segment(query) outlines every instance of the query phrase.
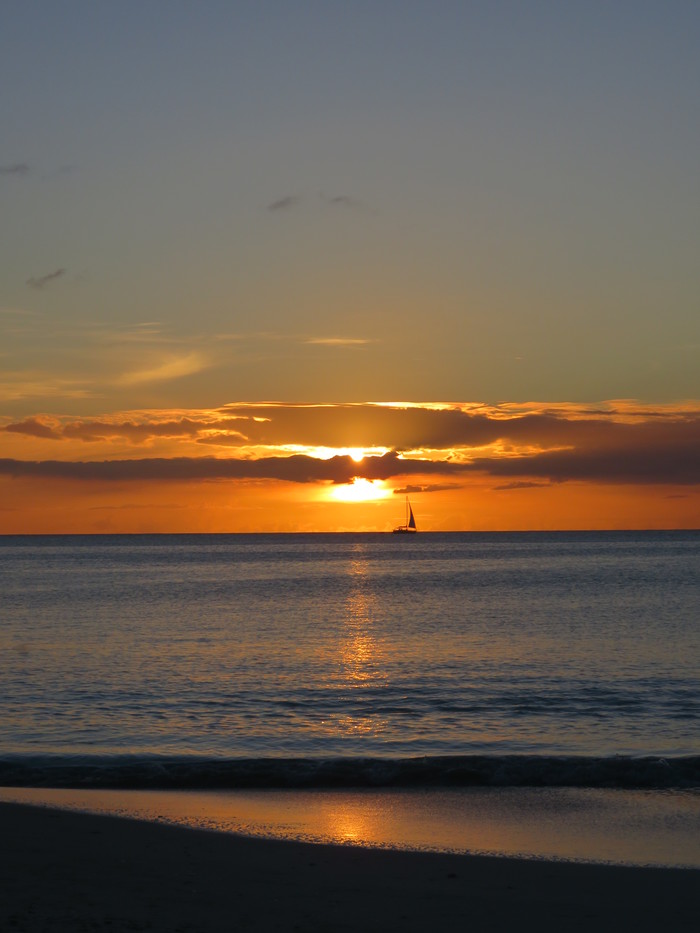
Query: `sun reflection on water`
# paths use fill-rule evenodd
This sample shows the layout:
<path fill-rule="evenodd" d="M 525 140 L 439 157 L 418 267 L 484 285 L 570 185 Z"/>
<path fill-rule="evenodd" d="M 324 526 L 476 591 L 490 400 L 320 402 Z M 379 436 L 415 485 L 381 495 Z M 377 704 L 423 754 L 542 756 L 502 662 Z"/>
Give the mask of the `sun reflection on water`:
<path fill-rule="evenodd" d="M 370 688 L 375 688 L 386 683 L 386 675 L 384 671 L 385 651 L 376 637 L 374 627 L 377 610 L 377 596 L 372 586 L 369 570 L 370 564 L 364 552 L 364 546 L 359 544 L 355 547 L 348 571 L 351 585 L 345 603 L 345 616 L 341 642 L 339 646 L 339 657 L 346 687 L 352 691 L 360 691 L 358 706 L 350 713 L 337 720 L 337 727 L 343 734 L 362 735 L 377 735 L 387 726 L 386 720 L 367 704 L 369 698 L 361 695 Z"/>

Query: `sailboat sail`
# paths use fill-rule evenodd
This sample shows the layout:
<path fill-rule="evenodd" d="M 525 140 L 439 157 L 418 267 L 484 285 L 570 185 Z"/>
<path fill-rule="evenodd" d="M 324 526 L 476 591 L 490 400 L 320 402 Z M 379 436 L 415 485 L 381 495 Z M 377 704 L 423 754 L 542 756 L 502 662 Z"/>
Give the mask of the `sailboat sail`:
<path fill-rule="evenodd" d="M 393 530 L 394 533 L 409 533 L 416 532 L 417 528 L 411 505 L 410 504 L 408 498 L 406 496 L 406 519 L 405 524 L 397 526 Z"/>

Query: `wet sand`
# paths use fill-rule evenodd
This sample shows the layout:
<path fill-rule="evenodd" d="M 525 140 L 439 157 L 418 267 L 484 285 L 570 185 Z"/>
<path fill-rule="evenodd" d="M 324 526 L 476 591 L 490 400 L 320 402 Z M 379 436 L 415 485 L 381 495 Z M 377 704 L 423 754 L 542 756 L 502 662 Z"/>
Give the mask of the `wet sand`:
<path fill-rule="evenodd" d="M 4 931 L 102 931 L 137 930 L 200 933 L 219 931 L 440 931 L 467 929 L 474 931 L 622 931 L 695 930 L 700 912 L 700 872 L 695 870 L 620 867 L 457 855 L 402 852 L 255 839 L 118 818 L 0 803 L 0 929 Z"/>

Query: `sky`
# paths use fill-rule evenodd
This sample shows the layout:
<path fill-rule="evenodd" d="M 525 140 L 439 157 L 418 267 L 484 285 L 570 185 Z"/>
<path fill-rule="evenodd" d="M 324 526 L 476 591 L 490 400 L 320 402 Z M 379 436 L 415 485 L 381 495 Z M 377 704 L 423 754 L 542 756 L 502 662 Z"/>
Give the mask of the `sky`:
<path fill-rule="evenodd" d="M 402 520 L 405 495 L 409 494 L 420 530 L 700 528 L 700 58 L 700 5 L 693 0 L 596 2 L 372 2 L 176 2 L 4 0 L 0 48 L 0 533 L 387 530 Z"/>

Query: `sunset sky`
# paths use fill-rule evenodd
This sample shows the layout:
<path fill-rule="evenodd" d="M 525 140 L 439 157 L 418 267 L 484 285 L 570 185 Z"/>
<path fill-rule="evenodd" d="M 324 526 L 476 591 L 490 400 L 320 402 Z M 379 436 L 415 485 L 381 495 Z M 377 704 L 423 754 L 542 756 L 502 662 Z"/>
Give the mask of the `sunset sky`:
<path fill-rule="evenodd" d="M 700 528 L 700 4 L 693 2 L 469 2 L 396 0 L 300 2 L 4 0 L 0 40 L 0 533 L 386 530 L 401 521 L 408 493 L 421 530 Z"/>

